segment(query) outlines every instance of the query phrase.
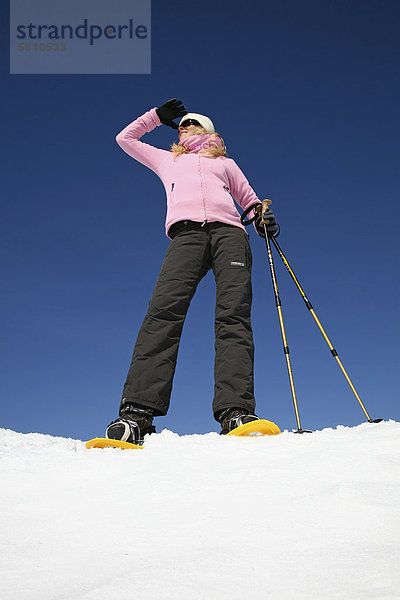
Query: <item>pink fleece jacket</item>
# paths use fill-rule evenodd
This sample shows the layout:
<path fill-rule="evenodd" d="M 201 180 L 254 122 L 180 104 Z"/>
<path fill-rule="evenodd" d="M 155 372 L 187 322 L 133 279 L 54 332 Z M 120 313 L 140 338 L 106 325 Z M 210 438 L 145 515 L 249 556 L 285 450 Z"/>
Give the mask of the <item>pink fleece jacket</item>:
<path fill-rule="evenodd" d="M 166 234 L 169 238 L 169 228 L 176 222 L 183 220 L 190 220 L 203 223 L 219 221 L 245 229 L 240 221 L 240 216 L 232 198 L 244 209 L 260 201 L 241 170 L 232 159 L 221 156 L 217 157 L 206 157 L 197 153 L 183 154 L 175 160 L 172 152 L 139 141 L 142 136 L 161 124 L 154 107 L 123 129 L 116 137 L 116 141 L 126 153 L 152 170 L 160 177 L 166 190 L 167 200 L 167 212 L 165 226 Z"/>

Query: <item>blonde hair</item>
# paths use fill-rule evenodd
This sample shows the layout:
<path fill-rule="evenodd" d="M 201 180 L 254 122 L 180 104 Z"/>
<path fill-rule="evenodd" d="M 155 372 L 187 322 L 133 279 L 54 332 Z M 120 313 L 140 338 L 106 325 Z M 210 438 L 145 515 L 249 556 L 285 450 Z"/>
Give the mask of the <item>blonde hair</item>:
<path fill-rule="evenodd" d="M 216 143 L 210 147 L 201 149 L 198 153 L 204 156 L 211 157 L 224 156 L 228 157 L 224 141 L 218 132 L 213 133 L 215 134 L 210 134 L 211 136 L 210 140 L 216 137 L 219 137 L 222 143 L 222 148 Z M 171 151 L 174 155 L 174 161 L 183 154 L 189 153 L 185 147 L 174 142 L 171 146 Z M 203 127 L 199 126 L 193 130 L 193 135 L 208 133 Z"/>

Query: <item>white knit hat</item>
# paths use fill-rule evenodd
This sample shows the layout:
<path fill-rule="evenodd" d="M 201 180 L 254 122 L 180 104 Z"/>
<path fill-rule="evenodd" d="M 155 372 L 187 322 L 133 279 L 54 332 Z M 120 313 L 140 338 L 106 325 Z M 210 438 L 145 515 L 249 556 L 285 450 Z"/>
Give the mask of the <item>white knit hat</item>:
<path fill-rule="evenodd" d="M 197 120 L 204 129 L 209 133 L 215 133 L 215 131 L 214 126 L 211 120 L 206 116 L 200 114 L 194 113 L 187 113 L 181 120 L 179 124 L 180 127 L 181 123 L 188 119 L 192 119 Z"/>

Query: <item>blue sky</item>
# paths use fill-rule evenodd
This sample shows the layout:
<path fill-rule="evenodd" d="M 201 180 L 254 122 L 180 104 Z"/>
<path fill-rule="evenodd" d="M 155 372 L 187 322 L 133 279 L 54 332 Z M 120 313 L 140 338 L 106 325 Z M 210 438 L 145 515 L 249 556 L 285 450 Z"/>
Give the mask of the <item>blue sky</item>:
<path fill-rule="evenodd" d="M 165 203 L 164 188 L 156 175 L 123 153 L 114 136 L 137 116 L 173 97 L 181 98 L 189 111 L 209 115 L 226 144 L 229 156 L 237 162 L 260 198 L 269 197 L 282 230 L 279 241 L 372 417 L 400 419 L 398 383 L 399 227 L 399 4 L 392 1 L 335 2 L 293 1 L 252 3 L 204 2 L 199 4 L 152 2 L 152 73 L 148 75 L 9 75 L 8 37 L 3 36 L 1 73 L 3 194 L 1 224 L 2 267 L 1 426 L 24 432 L 34 431 L 84 439 L 103 435 L 105 426 L 115 417 L 135 341 L 168 244 L 164 233 Z M 277 254 L 275 260 L 303 427 L 314 429 L 338 425 L 357 425 L 365 418 Z M 212 416 L 215 283 L 210 272 L 197 289 L 185 324 L 168 416 L 155 420 L 158 431 L 165 427 L 181 434 L 219 430 Z M 258 414 L 290 430 L 296 426 L 264 243 L 250 230 L 253 259 L 253 324 L 255 344 L 255 388 Z M 142 140 L 165 149 L 177 138 L 173 129 L 164 126 L 146 135 Z"/>

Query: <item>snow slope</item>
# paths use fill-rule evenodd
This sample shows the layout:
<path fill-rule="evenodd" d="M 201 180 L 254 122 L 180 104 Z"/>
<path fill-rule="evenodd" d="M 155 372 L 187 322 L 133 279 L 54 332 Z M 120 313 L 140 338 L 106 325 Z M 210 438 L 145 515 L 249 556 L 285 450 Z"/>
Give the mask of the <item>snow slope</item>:
<path fill-rule="evenodd" d="M 399 467 L 400 423 L 390 421 L 378 424 L 365 423 L 355 428 L 337 427 L 299 436 L 286 432 L 274 437 L 244 438 L 221 437 L 217 434 L 179 436 L 167 430 L 148 438 L 145 450 L 131 451 L 115 449 L 86 450 L 82 441 L 37 434 L 22 434 L 0 429 L 1 526 L 1 598 L 7 600 L 97 600 L 106 598 L 151 600 L 338 599 L 400 599 L 400 471 Z"/>

